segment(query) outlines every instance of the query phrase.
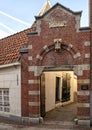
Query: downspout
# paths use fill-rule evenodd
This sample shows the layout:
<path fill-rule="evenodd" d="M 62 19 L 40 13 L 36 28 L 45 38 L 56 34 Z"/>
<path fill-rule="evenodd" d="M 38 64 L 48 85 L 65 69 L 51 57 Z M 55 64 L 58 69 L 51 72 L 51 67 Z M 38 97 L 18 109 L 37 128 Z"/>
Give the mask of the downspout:
<path fill-rule="evenodd" d="M 92 64 L 92 39 L 91 41 L 92 37 L 91 34 L 92 36 L 92 30 L 90 30 L 90 124 L 92 127 L 92 66 L 91 68 Z"/>
<path fill-rule="evenodd" d="M 92 126 L 92 16 L 91 18 L 92 15 L 92 11 L 91 13 L 92 7 L 92 1 L 90 0 L 89 1 L 89 18 L 90 32 L 90 126 Z"/>
<path fill-rule="evenodd" d="M 24 66 L 28 66 L 28 64 L 23 57 L 23 55 L 27 54 L 26 55 L 28 54 L 28 48 L 26 47 L 27 48 L 23 48 L 19 50 L 20 56 L 21 70 L 21 116 L 23 119 L 24 120 L 26 119 L 22 117 L 26 117 L 25 116 L 23 108 L 23 104 L 24 106 L 23 101 L 23 94 L 24 96 L 23 90 L 23 86 L 24 82 L 22 78 L 22 76 L 23 72 L 22 74 L 23 68 L 22 69 L 24 63 Z M 28 114 L 28 112 L 26 116 L 27 118 Z M 26 106 L 25 109 L 27 109 Z M 26 89 L 27 89 L 27 88 L 26 87 Z M 28 100 L 28 97 L 27 98 Z M 27 102 L 28 102 L 28 101 L 27 100 Z"/>

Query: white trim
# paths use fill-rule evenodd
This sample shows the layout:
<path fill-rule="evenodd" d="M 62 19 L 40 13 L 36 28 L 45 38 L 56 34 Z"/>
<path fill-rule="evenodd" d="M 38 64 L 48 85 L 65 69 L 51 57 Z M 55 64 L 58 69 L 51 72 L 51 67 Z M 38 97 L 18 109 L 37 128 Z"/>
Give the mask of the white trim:
<path fill-rule="evenodd" d="M 42 48 L 45 50 L 49 47 L 46 45 Z"/>
<path fill-rule="evenodd" d="M 29 106 L 39 106 L 40 103 L 38 102 L 29 102 Z"/>
<path fill-rule="evenodd" d="M 78 83 L 81 84 L 86 83 L 84 84 L 89 84 L 90 83 L 90 79 L 78 79 Z"/>
<path fill-rule="evenodd" d="M 36 57 L 38 59 L 42 60 L 44 58 L 38 54 Z"/>
<path fill-rule="evenodd" d="M 80 120 L 82 119 L 78 120 L 78 123 L 79 125 L 88 126 L 88 129 L 90 130 L 89 126 L 90 128 L 90 120 L 86 119 L 87 120 Z"/>
<path fill-rule="evenodd" d="M 36 124 L 43 123 L 43 118 L 42 117 L 38 117 L 38 114 L 37 116 L 32 118 L 33 117 L 22 117 L 22 122 L 32 123 Z"/>
<path fill-rule="evenodd" d="M 83 70 L 90 70 L 90 64 L 83 64 L 82 66 Z"/>
<path fill-rule="evenodd" d="M 28 49 L 32 49 L 32 45 L 28 45 Z"/>
<path fill-rule="evenodd" d="M 90 108 L 90 104 L 88 103 L 77 103 L 77 105 L 80 109 L 80 107 Z"/>
<path fill-rule="evenodd" d="M 90 41 L 85 41 L 84 44 L 86 46 L 90 46 Z"/>
<path fill-rule="evenodd" d="M 39 76 L 41 73 L 44 67 L 45 66 L 28 66 L 28 71 L 30 72 L 34 72 L 35 77 L 36 76 Z"/>
<path fill-rule="evenodd" d="M 78 52 L 73 56 L 74 58 L 75 59 L 81 56 L 80 52 Z"/>
<path fill-rule="evenodd" d="M 29 95 L 39 95 L 40 93 L 40 91 L 29 91 L 29 93 L 28 91 Z"/>
<path fill-rule="evenodd" d="M 13 66 L 21 65 L 21 63 L 17 62 L 16 63 L 12 63 L 8 64 L 0 65 L 0 68 L 5 68 Z"/>
<path fill-rule="evenodd" d="M 88 83 L 89 84 L 90 83 L 90 79 L 84 79 L 84 83 Z"/>
<path fill-rule="evenodd" d="M 88 91 L 79 91 L 76 93 L 80 96 L 89 96 L 90 94 L 90 92 Z"/>
<path fill-rule="evenodd" d="M 28 80 L 28 84 L 34 84 L 34 80 Z"/>
<path fill-rule="evenodd" d="M 85 58 L 90 58 L 90 53 L 86 53 L 85 56 Z"/>
<path fill-rule="evenodd" d="M 28 59 L 30 62 L 32 60 L 32 56 L 29 56 Z"/>

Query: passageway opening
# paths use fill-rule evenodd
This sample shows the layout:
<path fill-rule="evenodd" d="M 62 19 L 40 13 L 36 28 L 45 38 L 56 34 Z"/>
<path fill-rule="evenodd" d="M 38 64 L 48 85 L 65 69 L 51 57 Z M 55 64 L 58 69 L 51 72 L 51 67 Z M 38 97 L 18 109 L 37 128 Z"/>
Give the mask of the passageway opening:
<path fill-rule="evenodd" d="M 73 103 L 76 103 L 77 101 L 77 77 L 74 72 L 75 71 L 70 70 L 66 71 L 68 70 L 44 70 L 41 76 L 42 78 L 44 74 L 44 78 L 42 79 L 41 77 L 41 112 L 41 116 L 45 116 L 45 114 L 49 112 L 50 111 L 51 111 L 57 107 L 69 105 Z M 75 110 L 75 116 L 77 112 Z M 43 90 L 44 90 L 44 92 L 42 91 Z M 45 89 L 43 89 L 42 88 L 43 88 Z"/>

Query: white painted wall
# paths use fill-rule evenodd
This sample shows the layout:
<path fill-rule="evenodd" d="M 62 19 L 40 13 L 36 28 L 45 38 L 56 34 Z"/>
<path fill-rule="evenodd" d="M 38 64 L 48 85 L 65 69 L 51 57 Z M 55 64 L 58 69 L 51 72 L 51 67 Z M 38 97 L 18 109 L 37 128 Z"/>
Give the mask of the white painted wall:
<path fill-rule="evenodd" d="M 46 112 L 51 110 L 55 108 L 56 106 L 64 104 L 68 104 L 72 102 L 74 102 L 75 93 L 77 93 L 77 75 L 76 77 L 72 71 L 67 71 L 69 72 L 65 71 L 61 72 L 63 71 L 52 71 L 50 72 L 44 72 L 45 74 L 45 95 L 46 99 L 45 97 L 46 105 L 45 104 L 46 108 Z M 71 95 L 70 99 L 71 97 L 70 101 L 62 103 L 63 102 L 61 102 L 57 104 L 56 105 L 55 98 L 55 94 L 56 88 L 55 90 L 56 86 L 56 77 L 60 77 L 61 78 L 60 85 L 60 97 L 62 97 L 61 92 L 62 94 L 61 90 L 62 92 L 62 79 L 63 73 L 69 73 L 71 77 L 70 81 L 71 83 L 71 90 L 70 88 L 71 94 Z"/>
<path fill-rule="evenodd" d="M 45 72 L 45 90 L 46 94 L 45 92 L 46 96 L 45 94 L 46 98 L 46 112 L 51 110 L 55 108 L 56 105 L 55 100 L 55 94 L 56 80 L 56 76 L 60 77 L 62 80 L 62 73 L 58 72 Z"/>
<path fill-rule="evenodd" d="M 6 112 L 0 112 L 0 114 L 6 115 L 6 114 L 8 115 L 21 116 L 21 66 L 13 66 L 9 67 L 0 69 L 0 88 L 7 88 L 9 89 L 9 93 L 10 107 L 10 112 L 4 113 Z"/>
<path fill-rule="evenodd" d="M 46 104 L 46 112 L 54 108 L 55 108 L 55 97 L 54 99 L 55 95 L 55 76 L 53 72 L 50 73 L 46 72 L 45 75 L 45 90 Z"/>

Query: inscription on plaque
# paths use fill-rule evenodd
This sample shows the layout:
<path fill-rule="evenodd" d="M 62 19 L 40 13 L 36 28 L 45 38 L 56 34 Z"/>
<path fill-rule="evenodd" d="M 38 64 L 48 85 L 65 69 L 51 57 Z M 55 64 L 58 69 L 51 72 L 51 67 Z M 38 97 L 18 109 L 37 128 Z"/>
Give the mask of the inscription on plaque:
<path fill-rule="evenodd" d="M 65 27 L 67 23 L 66 21 L 51 21 L 49 24 L 50 29 L 51 28 L 60 27 Z"/>

